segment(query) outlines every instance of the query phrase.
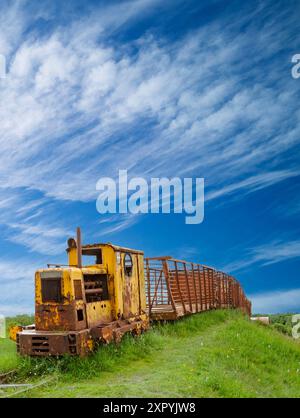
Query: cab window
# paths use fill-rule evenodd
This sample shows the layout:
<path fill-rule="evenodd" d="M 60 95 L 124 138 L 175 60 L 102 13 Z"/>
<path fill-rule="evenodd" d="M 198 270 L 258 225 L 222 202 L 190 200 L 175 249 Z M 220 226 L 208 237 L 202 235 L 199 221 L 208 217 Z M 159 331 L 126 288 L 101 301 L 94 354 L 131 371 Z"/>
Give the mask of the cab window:
<path fill-rule="evenodd" d="M 102 259 L 102 253 L 101 249 L 86 249 L 82 250 L 82 262 L 83 266 L 95 265 L 102 264 L 103 260 Z"/>
<path fill-rule="evenodd" d="M 46 278 L 42 278 L 41 281 L 41 287 L 42 299 L 43 303 L 50 302 L 54 302 L 58 303 L 62 301 L 61 281 L 61 277 L 50 277 Z"/>
<path fill-rule="evenodd" d="M 124 260 L 124 267 L 125 275 L 129 277 L 132 276 L 133 270 L 133 264 L 132 257 L 130 253 L 125 253 Z"/>

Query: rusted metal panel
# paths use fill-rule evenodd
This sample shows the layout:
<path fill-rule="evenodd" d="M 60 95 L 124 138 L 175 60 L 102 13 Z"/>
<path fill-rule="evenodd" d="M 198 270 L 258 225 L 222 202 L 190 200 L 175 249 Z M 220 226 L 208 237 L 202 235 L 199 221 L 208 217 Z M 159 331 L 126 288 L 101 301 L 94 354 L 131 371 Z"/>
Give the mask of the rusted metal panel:
<path fill-rule="evenodd" d="M 149 321 L 137 318 L 137 319 L 132 321 L 120 320 L 111 322 L 111 323 L 100 325 L 91 329 L 91 334 L 95 342 L 108 344 L 113 341 L 120 342 L 122 338 L 125 333 L 130 332 L 134 335 L 138 335 L 148 329 L 149 325 Z"/>
<path fill-rule="evenodd" d="M 56 332 L 24 331 L 18 334 L 17 343 L 18 352 L 22 355 L 39 356 L 57 356 L 65 354 L 76 355 L 82 356 L 88 353 L 92 348 L 92 340 L 88 329 L 83 331 L 73 332 Z"/>
<path fill-rule="evenodd" d="M 79 331 L 53 332 L 47 332 L 32 330 L 24 330 L 17 334 L 17 350 L 21 355 L 38 356 L 60 356 L 66 354 L 84 356 L 93 350 L 96 345 L 103 343 L 110 343 L 111 341 L 120 342 L 125 333 L 130 332 L 134 335 L 138 335 L 148 329 L 149 325 L 148 318 L 144 319 L 139 317 L 131 321 L 127 320 L 112 321 L 113 322 L 96 326 L 92 328 Z"/>
<path fill-rule="evenodd" d="M 251 304 L 246 297 L 238 281 L 231 276 L 204 265 L 186 262 L 182 260 L 173 259 L 169 257 L 147 258 L 145 264 L 146 287 L 147 293 L 147 304 L 149 311 L 149 315 L 152 320 L 175 320 L 182 316 L 188 315 L 193 313 L 220 308 L 239 308 L 249 315 L 251 312 Z"/>
<path fill-rule="evenodd" d="M 35 313 L 35 317 L 36 329 L 39 331 L 67 331 L 71 330 L 78 331 L 87 328 L 85 314 L 85 310 L 83 302 L 73 301 L 69 305 L 60 304 L 54 305 L 48 304 L 36 305 Z M 81 321 L 78 321 L 77 314 L 78 311 L 82 311 L 83 317 Z"/>

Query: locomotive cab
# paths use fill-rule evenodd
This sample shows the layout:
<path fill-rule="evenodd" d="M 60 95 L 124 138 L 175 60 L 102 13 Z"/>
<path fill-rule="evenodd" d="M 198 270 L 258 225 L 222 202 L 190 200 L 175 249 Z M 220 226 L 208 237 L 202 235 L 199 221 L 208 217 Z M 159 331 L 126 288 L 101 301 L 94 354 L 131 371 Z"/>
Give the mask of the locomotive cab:
<path fill-rule="evenodd" d="M 67 266 L 56 266 L 38 270 L 35 276 L 35 329 L 24 330 L 17 335 L 17 348 L 21 354 L 30 355 L 47 355 L 76 354 L 83 355 L 90 351 L 99 343 L 108 343 L 112 341 L 119 341 L 126 332 L 139 333 L 148 327 L 148 317 L 146 313 L 146 304 L 144 274 L 144 259 L 143 252 L 107 244 L 97 244 L 81 245 L 79 236 L 76 241 L 69 238 L 67 251 L 69 262 Z"/>

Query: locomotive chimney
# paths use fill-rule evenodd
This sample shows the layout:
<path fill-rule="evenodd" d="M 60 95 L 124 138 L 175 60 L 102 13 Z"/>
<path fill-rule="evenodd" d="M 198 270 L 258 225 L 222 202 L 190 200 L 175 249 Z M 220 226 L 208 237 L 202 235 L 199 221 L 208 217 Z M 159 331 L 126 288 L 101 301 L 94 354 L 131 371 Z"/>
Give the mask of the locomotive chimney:
<path fill-rule="evenodd" d="M 77 229 L 77 262 L 78 268 L 82 268 L 82 245 L 81 230 L 79 226 Z"/>

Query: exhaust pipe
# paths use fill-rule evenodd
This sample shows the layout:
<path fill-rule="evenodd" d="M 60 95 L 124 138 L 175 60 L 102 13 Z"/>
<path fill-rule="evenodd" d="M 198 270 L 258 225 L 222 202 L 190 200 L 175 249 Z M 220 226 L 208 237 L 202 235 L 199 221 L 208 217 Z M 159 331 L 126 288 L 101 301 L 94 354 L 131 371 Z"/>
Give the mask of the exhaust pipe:
<path fill-rule="evenodd" d="M 82 268 L 82 244 L 81 231 L 80 227 L 77 227 L 77 260 L 78 268 Z"/>

